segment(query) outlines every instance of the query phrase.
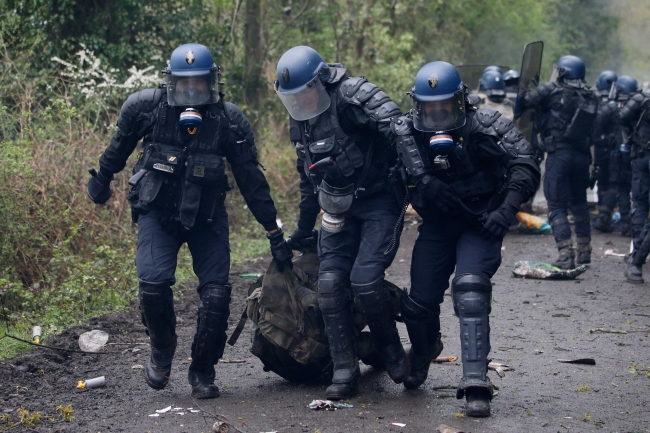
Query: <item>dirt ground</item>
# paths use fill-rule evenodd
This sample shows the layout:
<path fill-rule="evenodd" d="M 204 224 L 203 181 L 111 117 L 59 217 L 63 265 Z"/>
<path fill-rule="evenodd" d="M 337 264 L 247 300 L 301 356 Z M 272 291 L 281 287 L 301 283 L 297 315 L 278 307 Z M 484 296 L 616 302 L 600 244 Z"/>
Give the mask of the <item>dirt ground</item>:
<path fill-rule="evenodd" d="M 109 315 L 46 340 L 47 344 L 76 348 L 78 334 L 96 328 L 110 333 L 107 355 L 68 354 L 39 349 L 0 364 L 0 413 L 17 420 L 19 407 L 43 413 L 40 422 L 33 428 L 19 427 L 14 430 L 41 432 L 210 432 L 218 414 L 242 432 L 433 432 L 441 423 L 468 432 L 650 432 L 650 284 L 636 286 L 624 282 L 622 258 L 603 255 L 607 248 L 627 252 L 630 241 L 617 234 L 593 234 L 594 259 L 589 270 L 575 281 L 547 281 L 515 279 L 510 274 L 516 259 L 551 261 L 556 255 L 552 235 L 532 236 L 509 234 L 504 243 L 502 267 L 494 278 L 494 300 L 491 318 L 492 332 L 492 359 L 515 368 L 500 379 L 493 370 L 489 376 L 500 389 L 492 404 L 492 418 L 475 420 L 463 417 L 463 402 L 455 399 L 455 389 L 462 371 L 460 363 L 432 364 L 427 382 L 417 391 L 406 391 L 383 373 L 363 365 L 359 395 L 349 401 L 354 407 L 330 412 L 310 410 L 307 406 L 312 400 L 323 398 L 327 381 L 296 385 L 263 370 L 260 362 L 250 354 L 245 332 L 235 347 L 227 346 L 223 362 L 217 365 L 217 383 L 223 395 L 214 401 L 192 401 L 186 378 L 198 300 L 193 288 L 180 289 L 177 303 L 179 347 L 175 358 L 170 386 L 158 392 L 145 385 L 142 368 L 149 354 L 144 329 L 135 310 Z M 407 224 L 396 260 L 388 272 L 388 279 L 401 286 L 408 286 L 410 257 L 417 225 Z M 454 317 L 450 297 L 446 297 L 442 309 L 443 355 L 460 355 L 458 320 Z M 246 290 L 251 281 L 239 278 L 240 272 L 262 272 L 267 259 L 244 269 L 234 269 L 231 278 L 234 288 L 230 333 L 242 310 Z M 105 375 L 106 388 L 76 390 L 77 381 Z M 594 357 L 596 366 L 558 363 L 559 358 L 571 359 Z M 61 420 L 56 407 L 70 404 L 74 411 L 72 423 Z M 597 327 L 626 333 L 589 333 Z M 149 416 L 168 406 L 177 407 L 156 417 Z M 404 343 L 408 345 L 406 330 L 400 325 Z M 0 432 L 5 431 L 7 421 L 0 421 Z"/>

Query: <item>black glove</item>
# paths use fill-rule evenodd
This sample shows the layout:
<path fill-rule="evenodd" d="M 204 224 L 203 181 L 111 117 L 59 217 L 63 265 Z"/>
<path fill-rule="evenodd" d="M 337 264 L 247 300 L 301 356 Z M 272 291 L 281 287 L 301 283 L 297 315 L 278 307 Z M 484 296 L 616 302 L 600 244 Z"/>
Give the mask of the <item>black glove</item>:
<path fill-rule="evenodd" d="M 505 202 L 498 208 L 489 214 L 483 224 L 484 228 L 483 231 L 497 238 L 502 239 L 508 232 L 518 210 L 518 208 L 506 202 Z"/>
<path fill-rule="evenodd" d="M 87 195 L 95 204 L 105 204 L 112 195 L 110 184 L 113 179 L 113 173 L 108 176 L 103 173 L 101 167 L 98 173 L 93 167 L 88 170 L 92 177 L 87 184 Z"/>
<path fill-rule="evenodd" d="M 285 265 L 291 268 L 292 264 L 291 260 L 293 256 L 292 249 L 284 238 L 284 232 L 279 228 L 273 233 L 267 233 L 266 235 L 270 242 L 272 256 L 276 261 L 279 270 L 283 271 Z"/>
<path fill-rule="evenodd" d="M 458 208 L 460 201 L 451 187 L 438 179 L 430 175 L 424 175 L 416 184 L 417 187 L 421 195 L 428 201 L 429 201 L 442 212 L 446 214 L 450 213 Z"/>
<path fill-rule="evenodd" d="M 290 245 L 293 250 L 299 250 L 305 248 L 313 247 L 316 243 L 318 238 L 318 232 L 314 229 L 310 230 L 306 230 L 297 228 L 291 235 L 287 241 Z"/>

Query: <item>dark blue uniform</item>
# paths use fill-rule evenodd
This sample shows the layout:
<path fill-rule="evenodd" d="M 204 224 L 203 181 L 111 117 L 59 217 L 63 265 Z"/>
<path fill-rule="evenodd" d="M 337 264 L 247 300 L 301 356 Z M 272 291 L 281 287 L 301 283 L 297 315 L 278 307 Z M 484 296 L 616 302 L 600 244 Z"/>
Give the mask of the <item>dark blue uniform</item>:
<path fill-rule="evenodd" d="M 591 230 L 586 191 L 589 185 L 589 171 L 591 160 L 589 137 L 596 114 L 597 99 L 589 90 L 581 85 L 570 85 L 563 82 L 550 82 L 541 85 L 527 93 L 523 99 L 523 105 L 537 107 L 536 128 L 541 134 L 541 148 L 548 153 L 546 161 L 544 183 L 544 192 L 548 207 L 548 217 L 559 252 L 561 256 L 554 264 L 560 267 L 571 268 L 575 266 L 573 244 L 568 217 L 569 209 L 573 215 L 577 240 L 578 263 L 589 263 L 591 251 Z M 576 116 L 582 104 L 590 104 L 594 116 L 584 119 Z"/>

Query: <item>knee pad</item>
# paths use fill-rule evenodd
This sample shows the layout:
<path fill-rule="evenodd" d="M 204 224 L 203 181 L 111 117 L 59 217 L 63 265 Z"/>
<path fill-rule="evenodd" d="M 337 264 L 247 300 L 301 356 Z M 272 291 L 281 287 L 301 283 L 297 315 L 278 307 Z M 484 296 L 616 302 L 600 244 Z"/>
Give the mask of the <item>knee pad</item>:
<path fill-rule="evenodd" d="M 361 306 L 366 316 L 383 313 L 390 309 L 391 302 L 390 295 L 384 285 L 384 279 L 382 274 L 382 276 L 367 284 L 352 284 L 352 288 L 355 295 L 358 299 Z"/>
<path fill-rule="evenodd" d="M 207 313 L 222 313 L 229 314 L 229 304 L 231 299 L 230 297 L 232 289 L 231 284 L 209 284 L 204 286 L 200 294 L 201 306 Z"/>
<path fill-rule="evenodd" d="M 560 225 L 567 224 L 569 223 L 567 218 L 565 214 L 548 213 L 549 224 L 553 227 L 556 227 Z"/>
<path fill-rule="evenodd" d="M 319 289 L 318 294 L 319 308 L 323 314 L 334 314 L 346 310 L 350 305 L 350 294 L 349 283 L 345 275 L 339 273 L 327 272 L 319 275 Z"/>
<path fill-rule="evenodd" d="M 430 309 L 416 302 L 404 291 L 401 296 L 401 314 L 405 321 L 416 321 L 425 323 L 429 323 L 434 317 L 440 315 L 440 308 L 438 304 L 434 309 Z"/>
<path fill-rule="evenodd" d="M 489 315 L 491 311 L 491 296 L 492 286 L 490 280 L 483 275 L 469 274 L 463 274 L 455 277 L 452 282 L 452 295 L 454 303 L 454 308 L 456 315 L 466 317 L 477 317 L 487 314 Z"/>

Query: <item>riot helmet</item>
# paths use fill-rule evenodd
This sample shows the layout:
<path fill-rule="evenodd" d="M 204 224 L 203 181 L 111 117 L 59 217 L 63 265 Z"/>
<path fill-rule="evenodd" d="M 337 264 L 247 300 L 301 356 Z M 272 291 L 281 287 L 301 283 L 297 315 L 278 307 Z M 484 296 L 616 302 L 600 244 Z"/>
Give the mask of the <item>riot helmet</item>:
<path fill-rule="evenodd" d="M 467 93 L 467 88 L 461 80 L 457 69 L 449 63 L 441 61 L 437 61 L 426 64 L 417 72 L 414 85 L 409 94 L 412 98 L 414 127 L 419 131 L 432 132 L 441 132 L 453 130 L 464 126 L 466 120 L 465 101 Z"/>
<path fill-rule="evenodd" d="M 633 94 L 638 92 L 638 83 L 636 79 L 630 76 L 622 75 L 616 82 L 616 100 L 627 100 Z"/>
<path fill-rule="evenodd" d="M 323 84 L 329 76 L 329 67 L 318 52 L 307 46 L 297 46 L 284 53 L 277 64 L 277 79 L 274 84 L 274 88 L 278 96 L 293 119 L 303 121 L 316 117 L 328 109 L 331 103 L 331 99 Z"/>
<path fill-rule="evenodd" d="M 516 70 L 511 69 L 507 71 L 507 72 L 503 74 L 503 80 L 505 84 L 506 87 L 516 87 L 519 85 L 520 73 Z"/>
<path fill-rule="evenodd" d="M 606 70 L 601 72 L 596 82 L 596 88 L 598 92 L 602 97 L 608 94 L 612 86 L 616 82 L 618 78 L 616 73 L 610 70 Z"/>
<path fill-rule="evenodd" d="M 571 86 L 580 88 L 584 87 L 585 67 L 584 61 L 579 57 L 571 55 L 567 55 L 560 58 L 554 66 L 554 69 L 551 77 L 551 81 L 556 81 L 563 82 Z"/>
<path fill-rule="evenodd" d="M 506 94 L 505 89 L 505 85 L 502 74 L 495 70 L 489 70 L 485 72 L 480 80 L 479 90 L 485 93 L 490 101 L 497 103 L 502 102 L 505 98 Z"/>
<path fill-rule="evenodd" d="M 164 84 L 166 85 L 169 105 L 174 106 L 194 107 L 218 102 L 219 98 L 218 88 L 221 77 L 221 68 L 214 63 L 212 54 L 207 47 L 196 43 L 188 43 L 180 46 L 174 50 L 170 58 L 169 66 L 164 71 Z"/>
<path fill-rule="evenodd" d="M 502 68 L 500 66 L 496 65 L 489 65 L 491 66 L 487 66 L 483 71 L 483 75 L 484 74 L 489 71 L 496 71 L 500 74 L 503 74 Z"/>

